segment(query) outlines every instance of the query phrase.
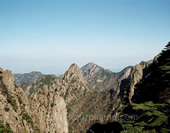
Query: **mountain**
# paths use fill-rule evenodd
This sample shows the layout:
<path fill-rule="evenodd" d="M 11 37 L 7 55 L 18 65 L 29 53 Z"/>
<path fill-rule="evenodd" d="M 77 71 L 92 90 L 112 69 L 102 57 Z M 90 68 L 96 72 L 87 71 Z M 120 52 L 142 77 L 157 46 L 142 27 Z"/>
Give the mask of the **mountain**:
<path fill-rule="evenodd" d="M 62 132 L 68 133 L 67 113 L 66 106 L 64 99 L 64 98 L 59 95 L 58 94 L 54 89 L 49 86 L 45 85 L 44 84 L 42 88 L 37 88 L 37 90 L 33 92 L 31 96 L 29 99 L 26 95 L 23 89 L 14 85 L 14 77 L 10 70 L 3 71 L 0 67 L 0 103 L 1 107 L 0 116 L 0 132 L 12 132 L 21 133 L 26 132 L 30 133 L 35 132 L 35 133 L 46 132 Z"/>
<path fill-rule="evenodd" d="M 124 126 L 125 132 L 139 132 L 168 133 L 170 132 L 170 123 L 169 118 L 170 110 L 170 81 L 169 83 L 170 75 L 170 42 L 169 42 L 164 50 L 154 58 L 153 63 L 148 66 L 147 70 L 143 76 L 143 77 L 134 87 L 134 94 L 131 100 L 131 104 L 125 104 L 120 108 L 119 112 L 120 116 L 125 114 L 128 116 L 132 116 L 131 119 L 122 119 L 120 123 Z"/>
<path fill-rule="evenodd" d="M 28 97 L 29 97 L 33 94 L 39 89 L 37 88 L 41 88 L 45 85 L 55 84 L 58 78 L 56 76 L 52 75 L 45 75 L 41 77 L 32 83 L 31 82 L 27 82 L 20 85 L 21 89 L 22 87 L 23 89 Z"/>
<path fill-rule="evenodd" d="M 26 132 L 30 133 L 33 132 L 37 133 L 41 132 L 78 133 L 88 133 L 93 132 L 98 133 L 107 132 L 105 133 L 114 132 L 133 132 L 137 133 L 144 132 L 156 132 L 165 133 L 170 131 L 169 122 L 169 108 L 170 104 L 169 90 L 170 86 L 169 81 L 170 77 L 169 74 L 170 42 L 164 50 L 151 61 L 147 62 L 143 61 L 134 66 L 129 66 L 125 68 L 120 72 L 114 73 L 93 63 L 90 63 L 84 66 L 80 69 L 76 64 L 72 64 L 66 72 L 59 78 L 53 75 L 43 75 L 32 82 L 23 83 L 19 87 L 14 84 L 14 75 L 8 70 L 4 71 L 0 67 L 0 132 L 17 132 L 15 133 Z"/>
<path fill-rule="evenodd" d="M 100 91 L 100 92 L 112 89 L 119 76 L 119 74 L 114 73 L 109 70 L 103 68 L 93 63 L 88 63 L 88 64 L 82 67 L 81 69 L 83 73 L 83 75 L 85 79 L 89 84 L 90 88 L 91 88 L 95 91 Z"/>
<path fill-rule="evenodd" d="M 58 79 L 50 76 L 44 76 L 46 77 L 42 77 L 31 87 L 34 89 L 30 95 L 29 99 L 31 100 L 30 104 L 33 117 L 38 124 L 40 129 L 40 132 L 59 132 L 64 133 L 62 132 L 68 133 L 68 126 L 67 115 L 66 104 L 64 98 L 60 95 L 61 93 L 62 92 L 58 90 L 60 86 Z"/>
<path fill-rule="evenodd" d="M 69 119 L 69 116 L 77 115 L 81 114 L 80 112 L 76 110 L 80 110 L 84 103 L 87 99 L 90 92 L 92 92 L 88 85 L 87 81 L 85 81 L 82 72 L 79 67 L 75 64 L 72 64 L 67 71 L 63 74 L 61 78 L 57 78 L 56 76 L 50 75 L 45 75 L 41 77 L 33 83 L 25 83 L 20 86 L 24 89 L 26 95 L 31 99 L 31 108 L 33 111 L 33 118 L 34 116 L 37 122 L 41 120 L 40 127 L 40 131 L 44 131 L 47 126 L 44 125 L 48 122 L 51 127 L 48 127 L 49 131 L 51 131 L 52 125 L 51 122 L 55 122 L 54 123 L 53 125 L 57 123 L 64 123 L 63 126 L 65 125 L 65 131 L 68 123 L 69 127 L 69 129 L 71 128 L 71 124 L 73 121 L 73 119 Z M 56 120 L 56 116 L 60 116 L 69 120 L 64 122 L 64 121 L 60 122 L 60 120 Z M 54 118 L 53 113 L 57 113 L 55 117 Z M 57 111 L 58 106 L 61 106 L 59 111 L 58 109 Z M 75 129 L 79 129 L 78 125 Z M 86 97 L 86 100 L 81 98 Z M 75 107 L 77 109 L 73 111 Z M 64 108 L 66 107 L 67 111 Z M 42 126 L 41 124 L 42 122 L 43 124 Z M 57 125 L 54 126 L 57 127 Z M 50 120 L 52 119 L 53 121 Z"/>
<path fill-rule="evenodd" d="M 66 103 L 70 103 L 73 98 L 78 98 L 84 95 L 86 95 L 87 92 L 91 90 L 90 89 L 88 85 L 87 81 L 85 81 L 81 70 L 80 69 L 76 64 L 72 64 L 68 70 L 68 72 L 67 70 L 63 76 L 62 75 L 61 81 L 62 85 L 66 88 L 66 93 L 64 97 L 65 97 Z"/>
<path fill-rule="evenodd" d="M 135 85 L 141 81 L 145 75 L 149 65 L 148 62 L 146 62 L 142 61 L 142 62 L 129 69 L 129 73 L 127 74 L 123 74 L 127 76 L 124 77 L 123 75 L 123 78 L 120 78 L 118 84 L 119 84 L 117 89 L 120 89 L 120 96 L 124 98 L 123 99 L 127 102 L 130 103 L 132 102 L 132 98 L 134 94 Z M 125 72 L 127 72 L 126 70 Z"/>
<path fill-rule="evenodd" d="M 50 113 L 51 112 L 47 113 L 46 110 L 51 110 L 51 107 L 55 106 L 54 101 L 52 103 L 53 97 L 60 95 L 59 96 L 63 98 L 66 104 L 67 114 L 67 119 L 69 130 L 69 132 L 80 132 L 85 133 L 91 124 L 95 122 L 95 120 L 88 120 L 93 114 L 98 115 L 107 115 L 113 111 L 113 107 L 116 109 L 119 105 L 118 99 L 115 97 L 116 93 L 110 92 L 99 92 L 97 93 L 92 91 L 87 82 L 84 78 L 81 70 L 76 64 L 72 64 L 69 68 L 63 75 L 60 79 L 49 75 L 45 75 L 45 76 L 39 78 L 35 83 L 29 84 L 25 84 L 25 86 L 22 86 L 27 94 L 28 90 L 30 92 L 28 96 L 32 100 L 31 105 L 33 111 L 38 112 L 42 115 L 33 116 L 39 119 L 40 117 L 43 121 L 47 121 L 43 118 L 47 118 L 46 113 L 49 115 Z M 75 122 L 75 117 L 77 117 L 76 120 Z M 102 121 L 100 120 L 98 121 L 100 122 Z M 103 121 L 107 121 L 105 120 L 101 120 Z M 115 103 L 112 102 L 115 101 Z M 42 111 L 43 109 L 44 113 Z M 39 128 L 42 129 L 42 127 Z M 50 101 L 47 100 L 49 99 Z"/>
<path fill-rule="evenodd" d="M 80 132 L 85 133 L 89 126 L 96 121 L 96 120 L 90 119 L 92 120 L 88 120 L 95 115 L 97 116 L 102 115 L 106 115 L 112 112 L 113 110 L 113 106 L 118 107 L 112 102 L 114 99 L 114 94 L 110 92 L 93 92 L 93 91 L 89 86 L 88 82 L 84 79 L 83 74 L 81 70 L 76 64 L 72 64 L 70 67 L 66 72 L 61 79 L 62 85 L 65 89 L 66 87 L 66 92 L 64 96 L 67 106 L 68 116 L 69 130 L 71 133 L 76 132 Z M 97 120 L 99 121 L 101 122 L 101 120 Z M 105 121 L 107 120 L 102 120 Z"/>
<path fill-rule="evenodd" d="M 134 66 L 129 66 L 125 68 L 120 72 L 114 73 L 109 70 L 103 68 L 93 63 L 89 63 L 81 68 L 83 75 L 85 79 L 89 83 L 90 89 L 91 87 L 93 91 L 97 91 L 101 92 L 106 91 L 113 90 L 115 91 L 120 90 L 120 95 L 124 95 L 128 97 L 127 99 L 131 102 L 131 99 L 134 93 L 134 87 L 142 78 L 149 64 L 149 63 L 143 61 L 143 62 Z M 126 89 L 127 86 L 129 86 L 129 89 Z M 131 84 L 131 86 L 128 85 Z M 127 92 L 128 91 L 130 92 Z"/>
<path fill-rule="evenodd" d="M 15 79 L 15 83 L 16 85 L 20 85 L 24 83 L 31 82 L 32 83 L 38 79 L 39 78 L 43 76 L 43 75 L 45 75 L 40 72 L 36 72 L 34 71 L 30 73 L 18 74 L 14 74 Z"/>
<path fill-rule="evenodd" d="M 123 89 L 130 83 L 133 84 L 132 88 L 134 88 L 134 86 L 143 76 L 144 69 L 147 65 L 142 61 L 140 64 L 133 67 L 127 67 L 118 73 L 114 73 L 101 67 L 91 63 L 80 69 L 76 64 L 72 64 L 67 71 L 63 74 L 61 78 L 51 75 L 44 75 L 36 80 L 32 83 L 30 82 L 24 83 L 19 87 L 22 87 L 22 97 L 24 97 L 27 102 L 27 106 L 23 110 L 23 114 L 27 113 L 28 120 L 34 128 L 26 127 L 22 130 L 26 130 L 28 132 L 34 131 L 35 129 L 39 132 L 51 132 L 55 131 L 62 132 L 79 132 L 85 133 L 91 125 L 95 124 L 96 122 L 101 123 L 107 123 L 109 119 L 91 119 L 89 122 L 90 117 L 103 115 L 104 116 L 109 115 L 113 117 L 117 116 L 117 111 L 120 107 L 121 103 L 121 97 L 129 97 L 130 92 L 133 92 L 133 89 Z M 103 92 L 96 91 L 93 89 L 91 89 L 89 82 L 96 87 L 99 86 Z M 10 123 L 11 130 L 16 131 Z M 97 82 L 102 79 L 104 79 L 103 82 Z M 23 108 L 21 104 L 17 108 Z M 8 78 L 6 78 L 7 81 L 12 81 Z M 86 80 L 87 77 L 92 80 Z M 76 121 L 74 116 L 77 116 Z M 22 102 L 21 98 L 19 102 Z M 33 125 L 34 122 L 37 125 Z M 109 83 L 108 86 L 104 87 Z M 61 117 L 63 118 L 61 122 Z M 100 79 L 98 80 L 98 76 Z"/>
<path fill-rule="evenodd" d="M 1 69 L 0 67 L 0 103 L 1 107 L 0 116 L 0 122 L 2 126 L 0 127 L 0 131 L 5 132 L 25 132 L 23 131 L 31 132 L 36 131 L 36 129 L 37 125 L 33 123 L 32 117 L 31 117 L 30 113 L 29 102 L 22 88 L 14 86 L 14 77 L 10 70 L 3 71 L 2 67 Z"/>
<path fill-rule="evenodd" d="M 145 77 L 143 79 L 139 84 L 138 83 L 135 90 L 136 92 L 134 97 L 134 101 L 137 102 L 144 102 L 149 101 L 158 102 L 163 101 L 167 99 L 170 99 L 170 81 L 169 83 L 170 77 L 170 42 L 163 51 L 155 57 L 153 62 L 149 67 Z M 150 98 L 150 94 L 153 94 L 152 98 L 151 96 Z M 145 97 L 141 97 L 144 95 L 145 95 Z"/>

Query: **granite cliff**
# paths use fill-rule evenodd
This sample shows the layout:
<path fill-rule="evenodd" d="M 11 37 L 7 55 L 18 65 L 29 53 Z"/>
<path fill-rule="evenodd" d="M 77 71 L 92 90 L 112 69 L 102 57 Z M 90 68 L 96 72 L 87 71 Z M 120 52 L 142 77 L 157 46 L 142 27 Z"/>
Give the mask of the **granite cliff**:
<path fill-rule="evenodd" d="M 3 71 L 2 67 L 0 70 L 0 109 L 1 109 L 0 113 L 0 117 L 1 125 L 3 125 L 1 129 L 2 132 L 12 132 L 21 133 L 26 132 L 30 133 L 37 132 L 35 133 L 42 132 L 62 132 L 68 133 L 67 113 L 66 106 L 64 99 L 60 96 L 56 94 L 57 92 L 48 86 L 44 85 L 43 88 L 38 88 L 37 91 L 32 94 L 32 97 L 28 98 L 25 93 L 23 89 L 14 85 L 14 77 L 10 70 Z"/>

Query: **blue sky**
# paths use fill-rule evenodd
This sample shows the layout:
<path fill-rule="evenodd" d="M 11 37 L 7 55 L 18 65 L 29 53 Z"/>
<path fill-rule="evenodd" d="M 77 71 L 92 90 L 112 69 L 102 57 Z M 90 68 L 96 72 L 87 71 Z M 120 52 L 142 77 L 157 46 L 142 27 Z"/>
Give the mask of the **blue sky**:
<path fill-rule="evenodd" d="M 122 69 L 127 66 L 136 64 L 143 60 L 149 60 L 159 53 L 170 40 L 170 0 L 0 0 L 0 67 L 11 70 L 15 73 L 21 73 L 33 71 L 40 71 L 44 73 L 52 73 L 57 75 L 65 72 L 72 63 L 76 63 L 81 67 L 89 62 L 93 62 L 103 67 L 117 71 Z"/>

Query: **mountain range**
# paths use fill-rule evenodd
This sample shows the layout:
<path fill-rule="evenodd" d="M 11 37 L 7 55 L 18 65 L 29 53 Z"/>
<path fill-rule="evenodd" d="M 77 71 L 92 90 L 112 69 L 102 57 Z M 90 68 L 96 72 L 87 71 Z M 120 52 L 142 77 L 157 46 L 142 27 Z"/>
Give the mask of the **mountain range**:
<path fill-rule="evenodd" d="M 169 82 L 170 62 L 170 42 L 163 51 L 155 57 L 152 61 L 146 62 L 143 61 L 134 66 L 129 66 L 125 68 L 120 72 L 115 73 L 98 65 L 93 63 L 89 63 L 81 68 L 79 68 L 76 64 L 72 64 L 66 72 L 62 76 L 58 77 L 51 75 L 45 75 L 39 72 L 34 72 L 23 74 L 17 74 L 13 75 L 11 71 L 0 68 L 0 132 L 12 132 L 21 133 L 25 132 L 32 133 L 41 133 L 46 132 L 53 133 L 57 132 L 62 133 L 88 133 L 92 132 L 96 133 L 125 132 L 140 132 L 170 132 L 169 123 L 169 117 L 170 109 L 169 111 L 170 99 L 169 90 L 170 86 Z M 132 116 L 136 115 L 138 119 L 125 119 L 124 115 Z"/>

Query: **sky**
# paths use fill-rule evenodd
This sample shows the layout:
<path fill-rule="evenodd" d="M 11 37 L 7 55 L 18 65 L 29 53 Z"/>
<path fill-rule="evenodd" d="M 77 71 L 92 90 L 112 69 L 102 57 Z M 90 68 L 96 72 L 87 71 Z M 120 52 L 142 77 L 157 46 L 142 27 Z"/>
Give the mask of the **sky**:
<path fill-rule="evenodd" d="M 33 71 L 40 71 L 46 74 L 54 74 L 59 75 L 64 73 L 72 63 L 76 63 L 80 67 L 90 62 L 95 63 L 107 69 L 110 69 L 114 71 L 119 71 L 125 67 L 131 65 L 139 64 L 142 61 L 147 61 L 153 59 L 164 47 L 170 40 L 170 0 L 0 0 L 0 66 L 4 69 L 10 69 L 14 73 L 27 73 Z"/>

